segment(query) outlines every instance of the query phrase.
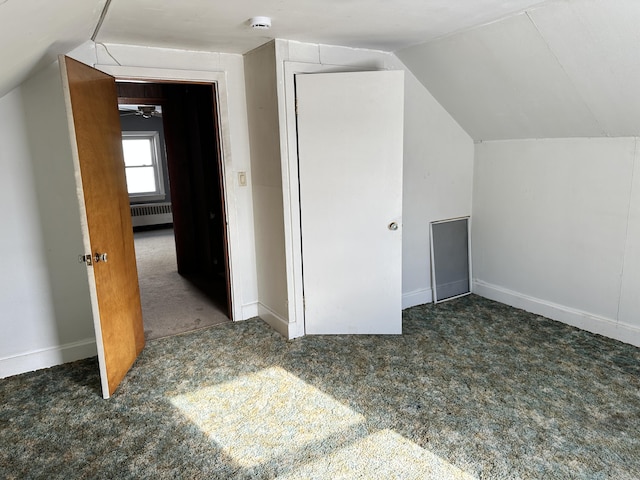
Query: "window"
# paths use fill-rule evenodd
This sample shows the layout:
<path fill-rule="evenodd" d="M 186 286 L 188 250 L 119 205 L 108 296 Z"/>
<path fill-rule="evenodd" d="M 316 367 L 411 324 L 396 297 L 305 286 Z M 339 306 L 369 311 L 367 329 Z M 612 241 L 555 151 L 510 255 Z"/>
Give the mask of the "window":
<path fill-rule="evenodd" d="M 155 131 L 145 131 L 143 132 L 123 132 L 122 136 L 125 170 L 128 192 L 131 199 L 148 200 L 164 199 L 164 182 L 160 159 L 160 146 L 159 133 Z"/>

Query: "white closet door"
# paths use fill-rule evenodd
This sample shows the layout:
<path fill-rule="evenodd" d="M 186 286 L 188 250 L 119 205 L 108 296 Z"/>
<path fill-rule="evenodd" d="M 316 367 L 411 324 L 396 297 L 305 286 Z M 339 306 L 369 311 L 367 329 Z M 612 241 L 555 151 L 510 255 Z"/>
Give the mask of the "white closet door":
<path fill-rule="evenodd" d="M 403 115 L 404 77 L 401 71 L 364 72 L 296 75 L 296 83 L 301 215 L 306 334 L 400 334 L 402 329 L 401 302 Z"/>

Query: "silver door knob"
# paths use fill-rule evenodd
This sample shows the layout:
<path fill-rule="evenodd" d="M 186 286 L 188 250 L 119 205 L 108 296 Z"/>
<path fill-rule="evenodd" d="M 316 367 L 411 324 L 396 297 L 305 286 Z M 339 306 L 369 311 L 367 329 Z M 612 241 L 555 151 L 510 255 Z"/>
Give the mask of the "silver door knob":
<path fill-rule="evenodd" d="M 389 230 L 394 231 L 398 230 L 398 224 L 395 222 L 393 222 L 389 224 L 388 227 Z"/>
<path fill-rule="evenodd" d="M 100 253 L 96 252 L 94 256 L 94 259 L 95 263 L 102 262 L 107 262 L 107 257 L 108 259 L 107 253 Z"/>

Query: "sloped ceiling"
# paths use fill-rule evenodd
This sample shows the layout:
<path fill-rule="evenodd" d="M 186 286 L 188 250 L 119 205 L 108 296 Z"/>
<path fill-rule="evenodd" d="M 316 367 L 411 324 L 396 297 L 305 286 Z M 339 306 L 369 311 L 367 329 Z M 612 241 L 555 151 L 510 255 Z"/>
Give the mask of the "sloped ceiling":
<path fill-rule="evenodd" d="M 96 41 L 110 43 L 122 43 L 236 53 L 244 53 L 274 37 L 313 42 L 394 51 L 475 140 L 585 136 L 635 136 L 640 134 L 640 0 L 394 0 L 248 0 L 225 2 L 206 0 L 112 0 Z M 107 0 L 0 0 L 0 97 L 32 73 L 91 38 Z M 254 14 L 273 17 L 273 28 L 268 31 L 251 31 L 245 21 Z"/>
<path fill-rule="evenodd" d="M 493 23 L 395 52 L 436 98 L 475 140 L 604 136 L 640 136 L 640 2 L 636 0 L 563 0 L 543 4 L 511 17 Z"/>
<path fill-rule="evenodd" d="M 243 54 L 273 38 L 278 38 L 392 51 L 501 18 L 542 2 L 543 0 L 237 0 L 111 0 L 103 23 L 96 38 L 96 42 L 121 43 Z M 16 86 L 32 72 L 54 60 L 56 55 L 66 53 L 91 38 L 107 0 L 0 0 L 0 63 L 0 97 Z M 247 25 L 247 19 L 257 15 L 270 16 L 273 20 L 272 30 L 252 31 Z"/>
<path fill-rule="evenodd" d="M 0 97 L 19 84 L 32 72 L 54 61 L 57 55 L 68 52 L 90 38 L 98 22 L 106 0 L 0 0 Z"/>

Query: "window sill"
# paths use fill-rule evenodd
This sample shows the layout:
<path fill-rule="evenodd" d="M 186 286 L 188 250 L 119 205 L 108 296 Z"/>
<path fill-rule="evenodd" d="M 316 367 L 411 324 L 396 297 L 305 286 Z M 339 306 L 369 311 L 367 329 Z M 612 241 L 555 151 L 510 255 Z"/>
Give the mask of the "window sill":
<path fill-rule="evenodd" d="M 165 201 L 167 197 L 164 195 L 130 195 L 129 198 L 131 204 L 150 203 Z"/>

